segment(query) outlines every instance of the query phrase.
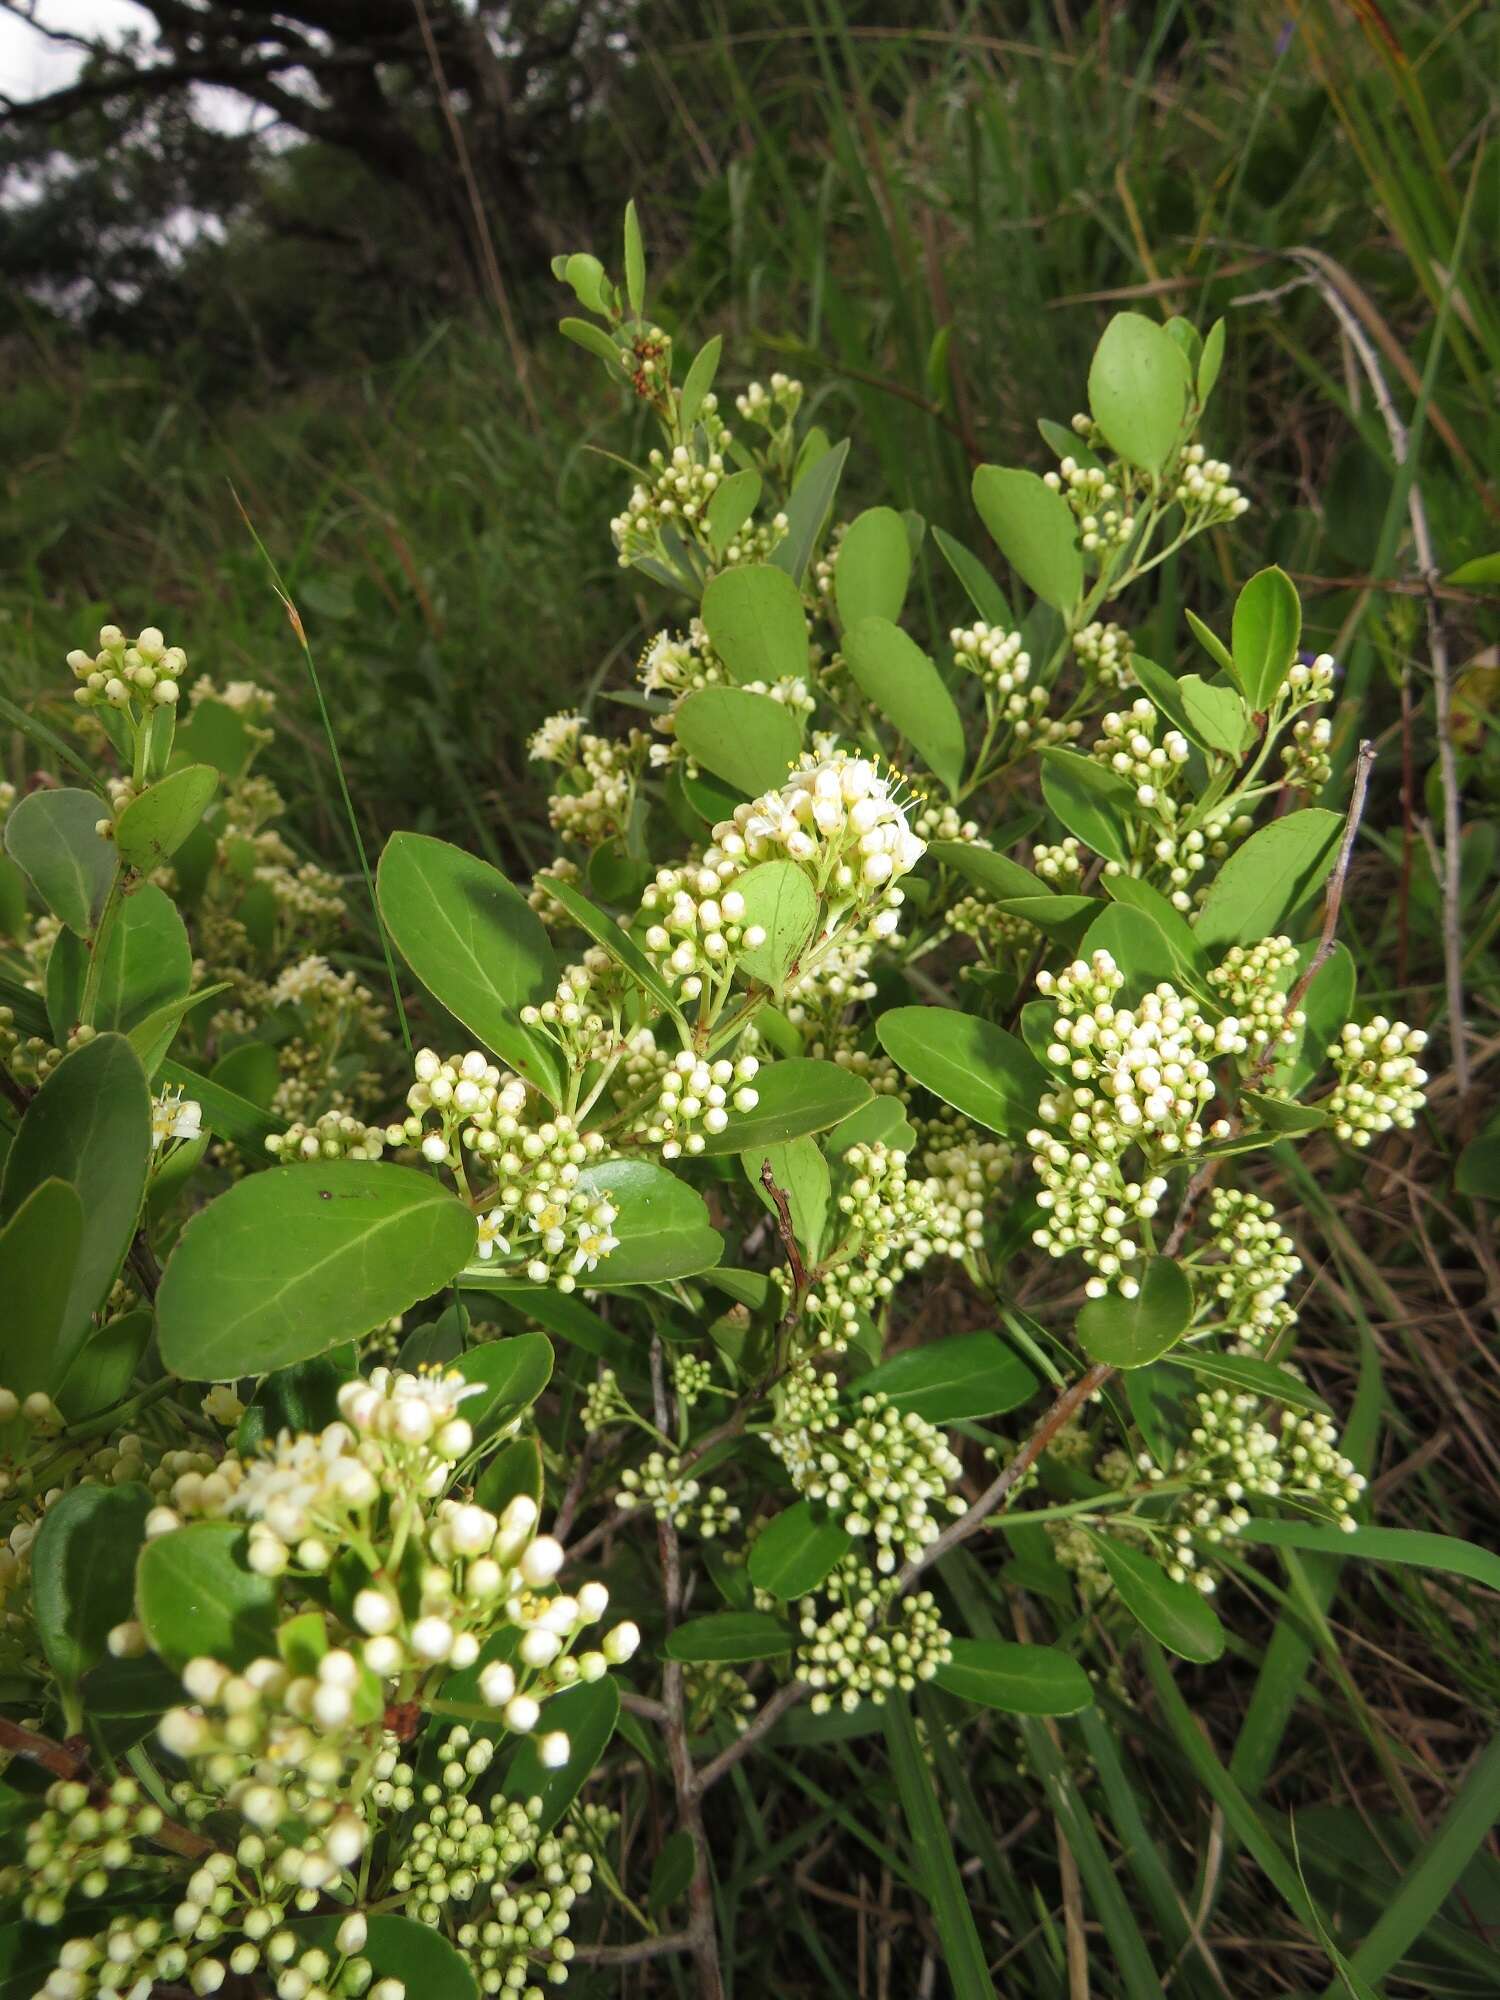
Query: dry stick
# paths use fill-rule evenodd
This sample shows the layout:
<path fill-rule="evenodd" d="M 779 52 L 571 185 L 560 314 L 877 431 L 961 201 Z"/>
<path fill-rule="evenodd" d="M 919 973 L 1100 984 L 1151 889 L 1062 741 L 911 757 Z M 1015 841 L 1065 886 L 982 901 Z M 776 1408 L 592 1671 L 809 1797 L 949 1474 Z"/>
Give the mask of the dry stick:
<path fill-rule="evenodd" d="M 689 1888 L 689 1922 L 684 1937 L 697 1969 L 699 2000 L 723 2000 L 708 1849 L 688 1737 L 682 1664 L 668 1656 L 663 1663 L 662 1702 L 665 1713 L 661 1726 L 666 1744 L 677 1801 L 679 1824 L 693 1842 L 694 1866 Z M 658 1542 L 662 1570 L 665 1620 L 669 1636 L 682 1609 L 680 1553 L 675 1525 L 669 1512 L 658 1520 Z M 670 1413 L 666 1394 L 660 1337 L 652 1336 L 651 1365 L 654 1419 L 663 1436 L 670 1434 Z"/>
<path fill-rule="evenodd" d="M 947 1553 L 977 1533 L 1083 1405 L 1115 1375 L 1113 1367 L 1098 1362 L 1060 1392 L 1024 1444 L 974 1503 L 896 1574 L 895 1592 L 904 1592 Z M 1319 942 L 1308 965 L 1288 994 L 1288 1012 L 1293 1012 L 1316 974 L 1331 952 L 1355 839 L 1365 804 L 1376 749 L 1367 741 L 1360 744 L 1344 832 L 1329 882 Z M 785 1684 L 759 1710 L 736 1740 L 698 1771 L 695 1788 L 700 1796 L 746 1756 L 810 1690 L 803 1682 Z M 1181 1247 L 1200 1200 L 1218 1172 L 1218 1158 L 1205 1159 L 1190 1180 L 1162 1254 L 1173 1257 Z M 1274 1062 L 1277 1050 L 1273 1042 L 1250 1070 L 1245 1088 L 1254 1088 Z"/>
<path fill-rule="evenodd" d="M 692 1933 L 683 1932 L 646 1937 L 624 1945 L 579 1945 L 573 1951 L 573 1961 L 598 1966 L 622 1966 L 646 1961 L 661 1956 L 690 1951 L 695 1947 Z"/>
<path fill-rule="evenodd" d="M 1438 759 L 1443 791 L 1442 931 L 1449 1030 L 1461 1122 L 1469 1102 L 1471 1071 L 1466 1040 L 1460 900 L 1461 823 L 1459 787 L 1451 725 L 1451 682 L 1446 642 L 1439 611 L 1437 586 L 1440 580 L 1421 486 L 1413 476 L 1408 489 L 1407 508 L 1419 575 L 1423 587 L 1430 660 L 1433 678 Z M 1409 433 L 1395 405 L 1373 346 L 1336 287 L 1327 280 L 1309 253 L 1305 253 L 1316 286 L 1337 318 L 1368 379 L 1398 466 L 1406 466 L 1410 448 Z"/>
<path fill-rule="evenodd" d="M 0 1717 L 0 1750 L 26 1759 L 60 1779 L 82 1781 L 92 1790 L 99 1782 L 83 1757 L 66 1746 Z M 151 1837 L 153 1843 L 189 1860 L 199 1860 L 216 1850 L 214 1841 L 164 1817 Z"/>

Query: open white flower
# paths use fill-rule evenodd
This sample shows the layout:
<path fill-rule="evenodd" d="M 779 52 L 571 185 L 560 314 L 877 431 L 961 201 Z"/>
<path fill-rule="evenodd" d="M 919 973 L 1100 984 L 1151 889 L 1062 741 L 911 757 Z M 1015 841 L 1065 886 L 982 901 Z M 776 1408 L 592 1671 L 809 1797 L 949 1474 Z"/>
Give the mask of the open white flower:
<path fill-rule="evenodd" d="M 184 1098 L 181 1086 L 167 1089 L 154 1099 L 152 1107 L 152 1133 L 153 1149 L 157 1151 L 172 1140 L 194 1140 L 202 1135 L 202 1109 L 198 1101 Z"/>

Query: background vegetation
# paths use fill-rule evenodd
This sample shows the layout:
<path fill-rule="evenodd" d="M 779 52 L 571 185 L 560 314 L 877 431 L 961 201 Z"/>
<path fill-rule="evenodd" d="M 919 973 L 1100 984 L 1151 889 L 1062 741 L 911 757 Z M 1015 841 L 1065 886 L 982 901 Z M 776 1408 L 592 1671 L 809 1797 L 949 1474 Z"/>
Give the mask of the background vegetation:
<path fill-rule="evenodd" d="M 1302 1352 L 1371 1468 L 1377 1518 L 1492 1542 L 1500 1477 L 1494 1254 L 1473 1175 L 1454 1188 L 1453 1160 L 1478 1134 L 1496 1043 L 1494 559 L 1500 536 L 1495 128 L 1500 16 L 1476 4 L 1041 6 L 682 5 L 531 11 L 516 27 L 522 119 L 501 159 L 480 156 L 486 105 L 458 69 L 459 9 L 398 10 L 371 65 L 387 147 L 420 155 L 406 175 L 337 137 L 336 100 L 257 137 L 206 124 L 201 102 L 93 59 L 70 100 L 6 122 L 11 202 L 0 224 L 0 691 L 43 714 L 63 682 L 62 657 L 104 619 L 159 623 L 220 681 L 247 674 L 281 691 L 276 777 L 306 850 L 352 872 L 354 856 L 302 662 L 239 509 L 274 553 L 310 632 L 365 836 L 425 827 L 521 868 L 547 852 L 523 739 L 543 713 L 616 684 L 662 610 L 614 561 L 605 530 L 622 475 L 590 446 L 629 450 L 631 413 L 600 402 L 594 363 L 557 340 L 549 251 L 611 242 L 623 188 L 637 193 L 674 318 L 726 340 L 725 377 L 783 367 L 803 377 L 830 431 L 855 435 L 848 512 L 868 490 L 967 536 L 972 462 L 1042 462 L 1031 417 L 1077 393 L 1095 338 L 1117 303 L 1231 322 L 1213 441 L 1255 503 L 1244 523 L 1162 571 L 1156 618 L 1174 633 L 1208 562 L 1222 587 L 1275 560 L 1293 575 L 1347 695 L 1336 769 L 1367 734 L 1381 751 L 1365 839 L 1382 887 L 1352 877 L 1346 928 L 1365 1000 L 1435 1032 L 1433 1120 L 1302 1196 L 1329 1252 L 1309 1262 Z M 1353 1957 L 1349 1993 L 1493 1994 L 1500 1904 L 1491 1752 L 1500 1696 L 1494 1596 L 1448 1577 L 1307 1559 L 1291 1602 L 1265 1604 L 1266 1645 L 1181 1681 L 1193 1710 L 1124 1677 L 1108 1700 L 1138 1699 L 1128 1763 L 1089 1721 L 1025 1728 L 941 1776 L 972 1900 L 1011 1940 L 1001 1991 L 1140 1993 L 1140 1932 L 1177 1993 L 1304 1992 L 1324 1963 L 1319 1924 Z M 858 1739 L 793 1766 L 774 1757 L 721 1833 L 721 1917 L 736 1988 L 872 1995 L 944 1990 L 884 1756 Z M 1463 879 L 1442 893 L 1440 746 L 1462 780 Z M 1468 1064 L 1456 1071 L 1444 922 L 1460 969 Z M 1433 632 L 1446 656 L 1450 714 L 1435 700 Z M 786 1987 L 787 1939 L 797 1939 L 806 1976 Z M 1432 586 L 1413 513 L 1431 525 Z M 2 775 L 25 782 L 19 734 Z"/>

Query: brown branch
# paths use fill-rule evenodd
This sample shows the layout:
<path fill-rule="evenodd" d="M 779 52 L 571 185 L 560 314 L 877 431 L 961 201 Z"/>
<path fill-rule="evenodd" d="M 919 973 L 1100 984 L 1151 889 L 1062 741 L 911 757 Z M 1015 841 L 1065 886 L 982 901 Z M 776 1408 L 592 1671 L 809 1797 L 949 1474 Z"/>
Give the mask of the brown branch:
<path fill-rule="evenodd" d="M 71 1748 L 0 1717 L 0 1749 L 30 1761 L 59 1779 L 84 1781 L 92 1791 L 99 1789 L 100 1781 L 91 1771 L 85 1758 Z M 164 1817 L 150 1838 L 152 1842 L 188 1860 L 197 1861 L 216 1851 L 216 1842 Z"/>
<path fill-rule="evenodd" d="M 808 1289 L 808 1277 L 796 1239 L 787 1193 L 776 1182 L 769 1159 L 762 1161 L 760 1173 L 761 1183 L 775 1206 L 779 1233 L 792 1276 L 794 1301 Z"/>
<path fill-rule="evenodd" d="M 639 1963 L 661 1956 L 692 1951 L 695 1941 L 690 1931 L 645 1937 L 624 1945 L 578 1945 L 573 1952 L 574 1961 L 582 1964 L 612 1966 L 622 1966 Z"/>

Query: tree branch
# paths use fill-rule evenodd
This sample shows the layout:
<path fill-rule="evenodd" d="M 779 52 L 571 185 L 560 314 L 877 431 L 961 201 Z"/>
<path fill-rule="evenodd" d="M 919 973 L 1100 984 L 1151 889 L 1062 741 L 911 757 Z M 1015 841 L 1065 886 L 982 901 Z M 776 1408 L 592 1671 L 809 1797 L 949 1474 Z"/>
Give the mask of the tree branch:
<path fill-rule="evenodd" d="M 0 1749 L 24 1758 L 62 1780 L 79 1780 L 94 1790 L 100 1784 L 84 1757 L 66 1746 L 0 1717 Z M 198 1861 L 217 1850 L 214 1841 L 172 1820 L 163 1818 L 155 1833 L 150 1836 L 152 1842 L 188 1860 Z"/>

